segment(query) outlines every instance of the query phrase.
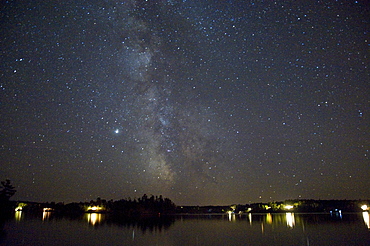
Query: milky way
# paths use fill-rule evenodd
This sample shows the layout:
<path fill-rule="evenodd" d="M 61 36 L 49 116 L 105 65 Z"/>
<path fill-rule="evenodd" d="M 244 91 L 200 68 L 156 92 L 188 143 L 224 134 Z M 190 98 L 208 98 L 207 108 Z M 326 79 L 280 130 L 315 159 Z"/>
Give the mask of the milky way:
<path fill-rule="evenodd" d="M 367 199 L 370 184 L 369 141 L 369 26 L 369 6 L 360 1 L 337 1 L 333 2 L 311 1 L 194 1 L 190 0 L 152 1 L 81 1 L 54 2 L 43 1 L 5 2 L 1 12 L 1 152 L 0 179 L 9 178 L 18 190 L 13 199 L 41 201 L 84 201 L 98 198 L 113 199 L 141 197 L 144 193 L 168 197 L 178 204 L 224 204 L 279 200 L 294 198 L 331 199 Z"/>
<path fill-rule="evenodd" d="M 148 23 L 137 17 L 129 17 L 119 20 L 127 23 L 121 31 L 121 44 L 116 54 L 123 70 L 122 87 L 122 119 L 126 118 L 135 123 L 126 131 L 132 140 L 140 167 L 148 184 L 167 190 L 172 189 L 181 189 L 178 183 L 193 184 L 195 188 L 200 188 L 210 181 L 217 184 L 217 173 L 211 169 L 219 170 L 224 165 L 222 155 L 222 142 L 226 135 L 222 131 L 222 126 L 216 123 L 216 118 L 211 109 L 204 106 L 201 100 L 196 100 L 196 95 L 190 86 L 184 88 L 183 78 L 177 74 L 192 67 L 186 63 L 195 63 L 192 59 L 182 54 L 173 54 L 176 50 L 167 51 L 171 41 L 165 37 L 163 28 L 173 29 L 167 32 L 183 32 L 176 24 L 161 26 L 161 22 Z M 158 12 L 158 20 L 163 15 L 169 20 L 173 10 L 168 7 Z M 183 25 L 189 25 L 189 31 L 196 32 L 189 21 Z M 138 12 L 142 11 L 144 7 L 136 6 Z M 195 76 L 192 72 L 186 72 L 189 74 Z M 160 30 L 162 34 L 156 34 Z"/>

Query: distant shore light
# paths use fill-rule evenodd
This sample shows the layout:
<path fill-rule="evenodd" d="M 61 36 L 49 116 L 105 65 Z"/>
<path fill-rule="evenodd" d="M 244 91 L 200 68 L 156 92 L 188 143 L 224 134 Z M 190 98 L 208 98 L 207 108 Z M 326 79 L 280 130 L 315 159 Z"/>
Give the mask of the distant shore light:
<path fill-rule="evenodd" d="M 285 209 L 288 209 L 289 210 L 293 208 L 295 206 L 291 205 L 285 205 Z"/>

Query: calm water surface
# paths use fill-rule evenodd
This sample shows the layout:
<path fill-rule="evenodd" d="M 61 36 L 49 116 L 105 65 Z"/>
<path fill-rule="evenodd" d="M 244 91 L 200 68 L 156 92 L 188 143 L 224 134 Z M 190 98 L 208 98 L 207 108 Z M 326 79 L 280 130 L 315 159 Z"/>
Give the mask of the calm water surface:
<path fill-rule="evenodd" d="M 88 214 L 75 218 L 59 217 L 50 212 L 37 215 L 30 215 L 23 212 L 17 212 L 14 217 L 0 225 L 0 245 L 313 245 L 370 245 L 370 234 L 369 213 L 337 214 L 299 214 L 295 213 L 273 214 L 218 215 L 186 215 L 136 221 L 122 221 L 104 214 Z"/>

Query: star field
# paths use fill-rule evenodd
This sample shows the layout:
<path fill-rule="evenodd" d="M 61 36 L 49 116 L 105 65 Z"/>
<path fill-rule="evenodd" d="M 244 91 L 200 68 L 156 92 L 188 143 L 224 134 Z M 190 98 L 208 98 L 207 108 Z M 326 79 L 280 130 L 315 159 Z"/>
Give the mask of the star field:
<path fill-rule="evenodd" d="M 143 193 L 166 196 L 179 205 L 211 205 L 279 200 L 294 198 L 321 199 L 368 199 L 370 183 L 369 140 L 369 28 L 370 7 L 365 1 L 215 1 L 171 0 L 87 1 L 80 0 L 55 3 L 40 1 L 4 1 L 1 13 L 1 73 L 0 77 L 1 105 L 0 179 L 10 178 L 18 190 L 13 199 L 39 201 L 83 201 L 97 198 L 114 199 L 141 197 Z"/>

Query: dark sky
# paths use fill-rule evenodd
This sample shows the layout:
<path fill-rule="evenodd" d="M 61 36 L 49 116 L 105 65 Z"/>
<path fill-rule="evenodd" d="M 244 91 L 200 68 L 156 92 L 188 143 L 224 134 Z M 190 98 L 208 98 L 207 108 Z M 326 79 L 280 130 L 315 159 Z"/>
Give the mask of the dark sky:
<path fill-rule="evenodd" d="M 370 125 L 369 73 L 370 39 L 370 9 L 368 1 L 246 1 L 203 0 L 93 1 L 74 0 L 57 1 L 1 1 L 1 68 L 0 73 L 1 105 L 0 180 L 9 178 L 18 191 L 12 199 L 38 201 L 88 201 L 95 198 L 114 199 L 141 197 L 144 193 L 168 197 L 179 205 L 217 205 L 258 202 L 295 198 L 322 199 L 368 199 L 370 183 L 369 141 Z"/>

